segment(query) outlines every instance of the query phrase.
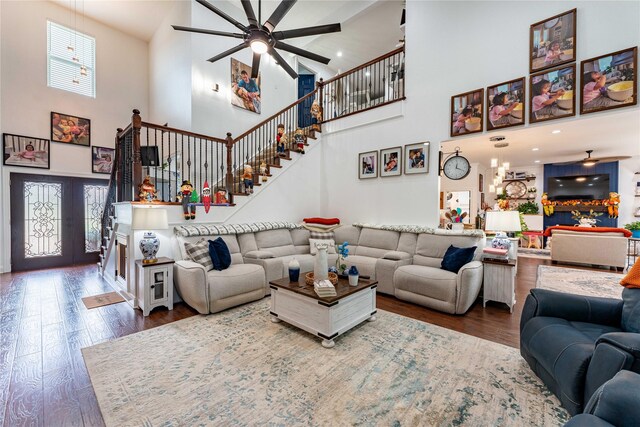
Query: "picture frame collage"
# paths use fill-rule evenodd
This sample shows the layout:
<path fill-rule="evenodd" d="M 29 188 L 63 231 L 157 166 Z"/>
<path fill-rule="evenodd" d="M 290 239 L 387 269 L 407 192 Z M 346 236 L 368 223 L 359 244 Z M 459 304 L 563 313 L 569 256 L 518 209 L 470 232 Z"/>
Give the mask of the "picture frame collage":
<path fill-rule="evenodd" d="M 408 175 L 429 173 L 430 142 L 421 142 L 418 143 L 395 147 L 359 153 L 358 158 L 358 175 L 359 179 L 368 179 L 380 177 L 386 177 L 399 176 L 403 174 Z"/>
<path fill-rule="evenodd" d="M 637 63 L 639 47 L 635 46 L 580 61 L 579 70 L 577 64 L 577 9 L 572 9 L 532 24 L 530 28 L 528 95 L 526 100 L 527 80 L 524 76 L 501 83 L 451 96 L 450 136 L 454 137 L 483 132 L 486 118 L 486 131 L 525 125 L 526 119 L 531 124 L 575 116 L 578 109 L 575 98 L 579 96 L 579 111 L 580 115 L 637 105 L 638 89 Z"/>
<path fill-rule="evenodd" d="M 50 139 L 7 133 L 3 133 L 2 141 L 3 145 L 3 166 L 51 169 L 51 142 L 91 148 L 91 172 L 98 174 L 111 174 L 115 157 L 115 148 L 91 145 L 91 119 L 52 111 L 50 115 Z"/>

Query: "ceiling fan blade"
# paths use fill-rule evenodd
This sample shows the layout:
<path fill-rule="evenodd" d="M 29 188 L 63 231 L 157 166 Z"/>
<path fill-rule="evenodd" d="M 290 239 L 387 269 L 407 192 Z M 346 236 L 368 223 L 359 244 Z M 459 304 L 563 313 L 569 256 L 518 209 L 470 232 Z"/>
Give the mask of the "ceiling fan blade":
<path fill-rule="evenodd" d="M 275 10 L 265 23 L 264 26 L 271 33 L 273 30 L 295 4 L 297 0 L 282 0 Z"/>
<path fill-rule="evenodd" d="M 611 156 L 609 157 L 605 157 L 593 158 L 589 159 L 592 160 L 600 162 L 611 162 L 615 161 L 628 159 L 632 157 L 630 156 Z"/>
<path fill-rule="evenodd" d="M 226 20 L 241 30 L 245 32 L 247 31 L 247 27 L 242 24 L 221 10 L 211 4 L 205 0 L 196 0 L 198 3 L 207 8 L 222 18 Z"/>
<path fill-rule="evenodd" d="M 270 48 L 269 52 L 278 63 L 278 65 L 282 67 L 292 78 L 297 79 L 298 75 L 295 71 L 274 48 Z"/>
<path fill-rule="evenodd" d="M 213 57 L 209 59 L 207 60 L 212 63 L 227 56 L 237 52 L 247 47 L 248 46 L 244 43 L 241 44 L 232 48 Z"/>
<path fill-rule="evenodd" d="M 334 24 L 330 24 L 296 29 L 280 31 L 273 32 L 272 35 L 276 40 L 282 40 L 292 38 L 302 37 L 316 35 L 338 32 L 342 31 L 341 30 L 341 24 L 338 23 Z"/>
<path fill-rule="evenodd" d="M 555 162 L 551 164 L 553 165 L 564 165 L 579 164 L 583 162 L 584 161 L 580 160 L 579 161 L 575 161 L 559 162 Z"/>
<path fill-rule="evenodd" d="M 330 61 L 330 59 L 322 56 L 294 46 L 278 41 L 277 41 L 275 45 L 276 48 L 304 57 L 327 65 Z"/>
<path fill-rule="evenodd" d="M 261 58 L 261 54 L 253 52 L 252 70 L 251 77 L 252 78 L 254 79 L 258 77 L 259 73 L 260 62 Z"/>
<path fill-rule="evenodd" d="M 241 2 L 248 20 L 250 25 L 257 27 L 259 27 L 259 23 L 257 19 L 250 0 L 241 0 Z"/>
<path fill-rule="evenodd" d="M 245 36 L 245 34 L 224 32 L 212 30 L 196 28 L 180 26 L 176 25 L 172 25 L 173 29 L 178 31 L 182 31 L 195 33 L 199 33 L 213 35 L 227 37 L 239 38 L 243 39 Z"/>

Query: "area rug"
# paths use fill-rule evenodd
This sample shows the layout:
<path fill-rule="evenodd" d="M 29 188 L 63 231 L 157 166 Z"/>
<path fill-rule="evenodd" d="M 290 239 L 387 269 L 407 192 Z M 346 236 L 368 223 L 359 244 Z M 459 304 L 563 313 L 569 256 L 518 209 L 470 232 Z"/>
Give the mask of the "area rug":
<path fill-rule="evenodd" d="M 517 253 L 518 257 L 532 258 L 543 259 L 551 259 L 550 250 L 546 249 L 526 248 L 518 248 Z"/>
<path fill-rule="evenodd" d="M 110 293 L 101 294 L 82 298 L 82 300 L 87 309 L 91 309 L 109 305 L 126 301 L 121 295 L 116 292 L 108 292 Z"/>
<path fill-rule="evenodd" d="M 273 324 L 269 317 L 269 300 L 265 299 L 218 314 L 194 317 L 83 349 L 84 359 L 105 421 L 108 426 L 247 425 L 430 425 L 555 426 L 564 424 L 568 415 L 555 398 L 528 367 L 515 349 L 380 310 L 376 322 L 365 322 L 337 339 L 334 349 L 324 349 L 318 338 L 284 323 Z"/>
<path fill-rule="evenodd" d="M 537 272 L 537 278 L 536 287 L 568 293 L 590 296 L 616 298 L 620 299 L 623 288 L 620 284 L 623 274 L 614 273 L 552 266 L 540 265 Z"/>

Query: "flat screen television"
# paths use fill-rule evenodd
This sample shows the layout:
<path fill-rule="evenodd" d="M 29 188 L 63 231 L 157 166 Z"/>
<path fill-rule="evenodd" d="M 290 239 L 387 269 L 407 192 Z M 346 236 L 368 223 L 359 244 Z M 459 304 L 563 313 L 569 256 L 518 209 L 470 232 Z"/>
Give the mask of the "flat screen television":
<path fill-rule="evenodd" d="M 592 175 L 581 175 L 558 177 L 551 177 L 547 178 L 547 192 L 549 200 L 559 200 L 559 201 L 576 199 L 581 200 L 588 200 L 607 199 L 609 195 L 610 182 L 610 178 L 609 174 L 594 174 Z"/>

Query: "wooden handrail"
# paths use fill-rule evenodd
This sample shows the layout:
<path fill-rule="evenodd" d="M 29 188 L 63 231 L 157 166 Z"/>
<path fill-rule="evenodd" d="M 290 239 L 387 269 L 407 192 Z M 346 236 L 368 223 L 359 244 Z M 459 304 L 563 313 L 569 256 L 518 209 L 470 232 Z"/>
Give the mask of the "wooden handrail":
<path fill-rule="evenodd" d="M 141 126 L 149 128 L 155 129 L 167 132 L 172 132 L 201 139 L 213 141 L 222 144 L 226 144 L 226 140 L 224 139 L 187 131 L 162 125 L 155 124 L 143 121 Z"/>
<path fill-rule="evenodd" d="M 328 80 L 323 82 L 323 86 L 340 79 L 348 75 L 363 69 L 367 67 L 383 60 L 404 51 L 404 45 L 392 51 L 371 60 L 366 63 L 351 69 L 336 76 Z"/>

